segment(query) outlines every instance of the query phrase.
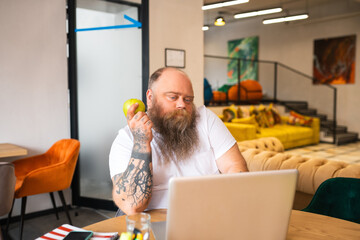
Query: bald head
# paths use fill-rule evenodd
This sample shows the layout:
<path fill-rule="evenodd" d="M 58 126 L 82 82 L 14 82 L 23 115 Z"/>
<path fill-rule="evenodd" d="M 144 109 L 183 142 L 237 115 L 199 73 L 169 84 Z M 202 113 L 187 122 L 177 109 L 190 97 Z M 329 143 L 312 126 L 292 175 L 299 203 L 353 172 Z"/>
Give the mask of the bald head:
<path fill-rule="evenodd" d="M 151 76 L 149 80 L 149 87 L 147 93 L 147 100 L 148 108 L 151 108 L 155 102 L 155 98 L 157 103 L 161 105 L 165 113 L 177 109 L 186 109 L 189 113 L 192 111 L 193 105 L 194 94 L 191 82 L 187 74 L 180 70 L 175 68 L 161 68 L 154 72 Z"/>
<path fill-rule="evenodd" d="M 163 67 L 165 68 L 160 68 L 157 70 L 150 76 L 148 84 L 148 89 L 152 89 L 152 85 L 153 86 L 155 82 L 157 82 L 164 72 L 167 72 L 171 74 L 171 75 L 176 74 L 181 76 L 187 79 L 190 83 L 191 85 L 191 82 L 187 74 L 181 70 L 176 68 L 170 67 Z M 167 75 L 169 75 L 168 73 Z"/>

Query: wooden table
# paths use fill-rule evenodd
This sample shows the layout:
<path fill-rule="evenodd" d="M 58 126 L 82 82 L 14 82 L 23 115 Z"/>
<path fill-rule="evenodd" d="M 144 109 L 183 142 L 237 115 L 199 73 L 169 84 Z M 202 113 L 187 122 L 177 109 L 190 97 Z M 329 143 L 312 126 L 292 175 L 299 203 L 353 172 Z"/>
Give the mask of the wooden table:
<path fill-rule="evenodd" d="M 0 143 L 0 158 L 10 157 L 19 156 L 27 155 L 27 149 L 19 147 L 19 146 L 13 144 L 5 143 Z"/>
<path fill-rule="evenodd" d="M 360 224 L 355 223 L 322 215 L 299 211 L 297 210 L 292 210 L 292 213 L 287 238 L 289 240 L 329 240 L 333 239 L 360 240 Z M 113 218 L 106 220 L 84 227 L 84 229 L 91 230 L 97 232 L 119 232 L 119 235 L 126 230 L 126 223 L 125 216 L 120 216 L 122 217 Z M 153 210 L 148 212 L 151 214 L 151 222 L 166 221 L 166 210 Z M 150 240 L 155 239 L 151 233 Z"/>

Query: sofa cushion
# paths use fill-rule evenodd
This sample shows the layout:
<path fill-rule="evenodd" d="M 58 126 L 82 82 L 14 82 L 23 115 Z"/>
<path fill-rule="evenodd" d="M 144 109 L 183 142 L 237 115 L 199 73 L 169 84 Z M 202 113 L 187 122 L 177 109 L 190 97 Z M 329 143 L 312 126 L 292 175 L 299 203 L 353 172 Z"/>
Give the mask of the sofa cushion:
<path fill-rule="evenodd" d="M 280 140 L 274 137 L 265 137 L 267 138 L 262 138 L 253 140 L 249 140 L 245 141 L 237 142 L 240 152 L 242 152 L 248 149 L 249 148 L 259 149 L 260 150 L 267 151 L 284 152 L 284 147 Z"/>
<path fill-rule="evenodd" d="M 242 118 L 236 118 L 232 119 L 232 121 L 230 122 L 234 123 L 247 124 L 251 124 L 255 126 L 257 134 L 258 133 L 262 132 L 261 131 L 259 126 L 255 118 L 255 115 L 251 115 L 253 116 Z"/>
<path fill-rule="evenodd" d="M 278 124 L 271 128 L 261 128 L 261 133 L 257 134 L 257 138 L 268 137 L 274 137 L 278 138 L 281 142 L 294 141 L 307 138 L 312 138 L 313 136 L 313 131 L 311 128 L 298 126 L 284 125 L 280 125 Z"/>

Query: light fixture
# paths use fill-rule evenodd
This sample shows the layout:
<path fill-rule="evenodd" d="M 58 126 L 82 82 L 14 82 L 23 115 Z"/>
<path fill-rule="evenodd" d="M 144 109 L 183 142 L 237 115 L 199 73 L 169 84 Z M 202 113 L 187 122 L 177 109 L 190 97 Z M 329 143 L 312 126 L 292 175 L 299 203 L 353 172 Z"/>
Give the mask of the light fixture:
<path fill-rule="evenodd" d="M 236 14 L 235 13 L 234 18 L 238 19 L 241 18 L 253 17 L 256 16 L 269 14 L 281 12 L 282 10 L 282 8 L 271 8 L 273 9 L 268 9 L 255 11 L 242 13 Z"/>
<path fill-rule="evenodd" d="M 249 2 L 249 0 L 236 0 L 232 1 L 229 1 L 223 2 L 212 4 L 202 6 L 202 10 L 206 10 L 218 8 L 229 6 L 245 3 Z"/>
<path fill-rule="evenodd" d="M 216 26 L 221 26 L 225 25 L 225 19 L 221 16 L 220 16 L 216 18 L 214 24 Z"/>
<path fill-rule="evenodd" d="M 291 21 L 307 19 L 309 17 L 308 14 L 300 14 L 302 15 L 297 15 L 285 17 L 278 18 L 268 19 L 263 20 L 263 24 L 270 24 L 274 23 L 287 22 Z"/>
<path fill-rule="evenodd" d="M 203 31 L 205 31 L 209 30 L 209 26 L 208 25 L 204 25 L 202 28 Z"/>

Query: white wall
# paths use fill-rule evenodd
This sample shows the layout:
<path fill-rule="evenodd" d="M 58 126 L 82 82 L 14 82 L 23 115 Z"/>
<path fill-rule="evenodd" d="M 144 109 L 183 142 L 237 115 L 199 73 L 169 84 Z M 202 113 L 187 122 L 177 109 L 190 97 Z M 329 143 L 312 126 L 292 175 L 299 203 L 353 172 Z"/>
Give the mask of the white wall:
<path fill-rule="evenodd" d="M 150 50 L 150 74 L 154 72 L 157 69 L 165 66 L 165 48 L 183 49 L 186 53 L 186 66 L 184 70 L 189 76 L 192 81 L 195 95 L 195 104 L 198 106 L 203 104 L 203 48 L 204 42 L 203 37 L 203 33 L 201 29 L 203 24 L 203 13 L 201 9 L 203 2 L 202 0 L 157 0 L 155 1 L 149 1 L 149 24 L 150 34 L 149 38 Z"/>
<path fill-rule="evenodd" d="M 69 137 L 69 127 L 66 48 L 65 5 L 65 0 L 50 1 L 44 0 L 24 1 L 20 0 L 8 1 L 0 0 L 0 7 L 0 92 L 0 142 L 13 143 L 28 149 L 29 156 L 45 152 L 55 141 Z M 28 212 L 51 208 L 51 202 L 48 194 L 35 196 L 28 199 Z M 19 214 L 19 201 L 15 202 L 14 215 Z M 0 161 L 11 161 L 17 158 L 5 158 Z M 67 202 L 69 202 L 70 191 L 66 191 Z"/>
<path fill-rule="evenodd" d="M 210 28 L 210 30 L 205 32 L 205 54 L 227 56 L 227 41 L 252 36 L 259 36 L 259 59 L 264 60 L 269 60 L 281 62 L 306 74 L 312 76 L 313 58 L 313 48 L 314 40 L 326 38 L 343 36 L 357 34 L 357 39 L 355 77 L 355 84 L 337 85 L 333 85 L 338 90 L 337 115 L 338 124 L 347 126 L 349 131 L 360 132 L 360 111 L 356 110 L 359 101 L 360 83 L 360 15 L 349 15 L 348 17 L 333 19 L 329 19 L 325 21 L 300 22 L 287 24 L 282 24 L 262 25 L 259 19 L 251 19 L 234 22 L 221 27 Z M 278 94 L 290 98 L 293 92 L 288 89 L 295 89 L 296 92 L 301 88 L 305 89 L 304 94 L 310 101 L 310 107 L 314 107 L 318 108 L 322 106 L 325 112 L 331 114 L 332 106 L 332 96 L 331 99 L 327 93 L 326 97 L 320 89 L 325 87 L 308 85 L 291 82 L 287 89 L 288 90 Z M 273 86 L 265 81 L 273 81 L 271 76 L 270 80 L 263 79 L 259 82 L 264 86 Z M 211 76 L 218 77 L 205 68 L 205 77 L 211 78 Z"/>
<path fill-rule="evenodd" d="M 10 142 L 29 149 L 29 156 L 45 152 L 56 140 L 70 137 L 70 131 L 68 97 L 66 51 L 65 1 L 61 0 L 52 1 L 40 0 L 34 0 L 30 2 L 18 0 L 8 1 L 0 0 L 0 92 L 0 142 Z M 195 104 L 199 105 L 203 104 L 203 33 L 201 29 L 203 23 L 202 0 L 158 0 L 149 2 L 150 14 L 150 72 L 164 66 L 164 54 L 165 48 L 177 48 L 186 50 L 186 71 L 192 80 L 196 97 Z M 28 198 L 27 213 L 52 208 L 48 193 Z M 15 202 L 13 215 L 19 215 L 20 201 Z M 65 196 L 68 203 L 70 202 L 70 191 L 66 191 Z M 18 158 L 7 158 L 0 161 L 11 161 Z M 58 207 L 61 201 L 56 199 Z"/>

